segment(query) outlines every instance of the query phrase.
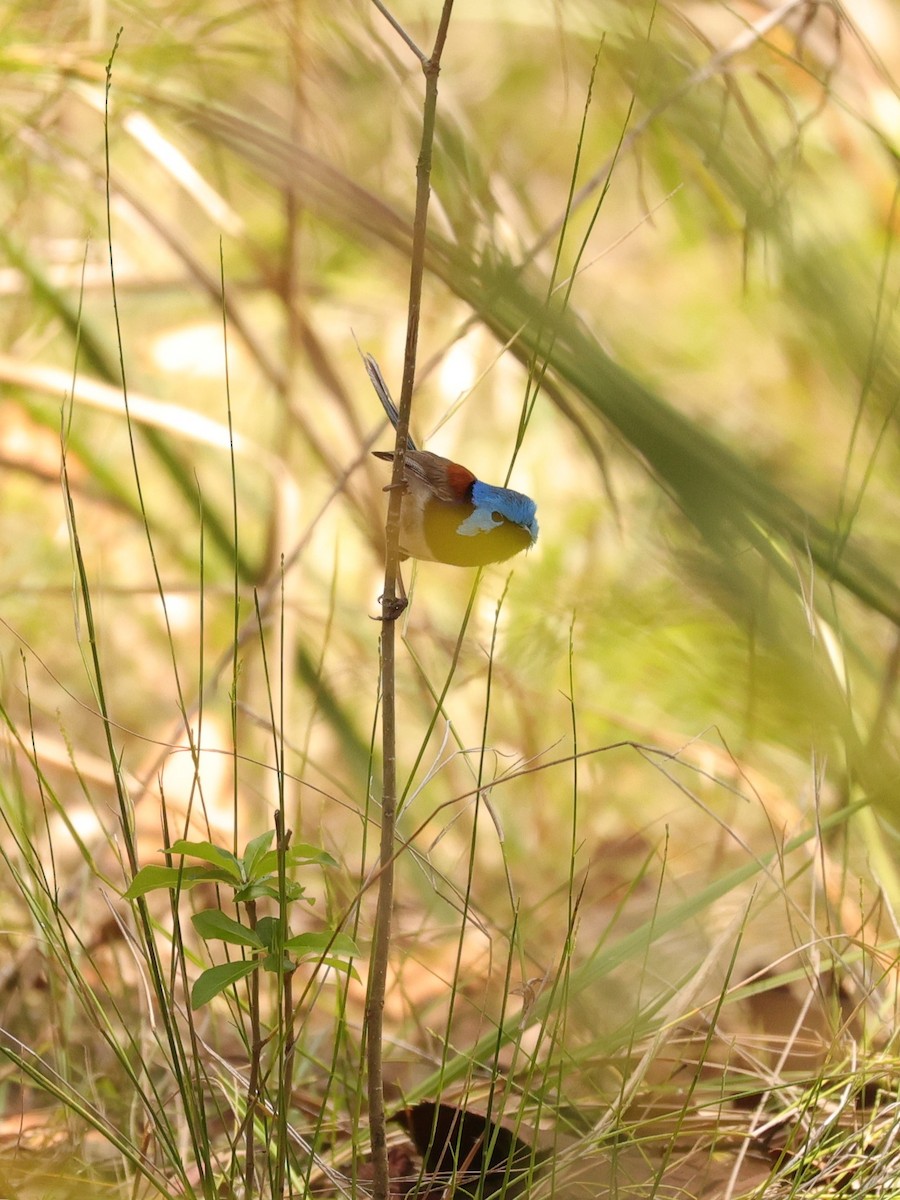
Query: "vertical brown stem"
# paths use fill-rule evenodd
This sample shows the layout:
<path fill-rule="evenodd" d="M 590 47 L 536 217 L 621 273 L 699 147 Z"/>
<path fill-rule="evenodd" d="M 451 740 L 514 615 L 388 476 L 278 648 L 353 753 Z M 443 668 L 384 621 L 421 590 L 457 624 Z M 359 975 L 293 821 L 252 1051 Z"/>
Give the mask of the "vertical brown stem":
<path fill-rule="evenodd" d="M 383 1082 L 383 1014 L 390 943 L 394 879 L 393 856 L 397 798 L 395 674 L 396 650 L 395 620 L 402 608 L 397 599 L 400 513 L 420 317 L 432 156 L 437 104 L 437 82 L 452 9 L 452 0 L 445 0 L 431 58 L 420 57 L 426 81 L 421 148 L 417 164 L 417 182 L 405 354 L 392 479 L 386 526 L 386 570 L 383 596 L 381 654 L 383 780 L 379 887 L 366 1009 L 368 1093 L 374 1200 L 388 1200 L 389 1188 Z"/>
<path fill-rule="evenodd" d="M 245 1162 L 245 1195 L 248 1200 L 252 1200 L 255 1184 L 255 1126 L 254 1119 L 258 1096 L 262 1047 L 259 989 L 259 970 L 252 972 L 249 978 L 250 997 L 249 1002 L 250 1030 L 250 1067 L 247 1092 L 247 1108 L 245 1138 L 246 1151 Z M 249 928 L 255 929 L 257 922 L 257 909 L 255 901 L 250 901 L 246 904 Z"/>
<path fill-rule="evenodd" d="M 272 1197 L 284 1197 L 288 1160 L 288 1122 L 296 1044 L 293 990 L 293 970 L 281 970 L 281 998 L 282 1024 L 280 1053 L 281 1059 L 278 1093 L 278 1110 L 276 1114 L 276 1134 L 275 1179 Z M 293 831 L 285 828 L 282 811 L 276 811 L 275 819 L 278 859 L 279 888 L 281 895 L 279 907 L 285 938 L 288 934 L 288 920 L 289 910 L 285 891 L 286 875 L 286 858 Z M 278 938 L 277 952 L 284 959 L 282 938 Z"/>

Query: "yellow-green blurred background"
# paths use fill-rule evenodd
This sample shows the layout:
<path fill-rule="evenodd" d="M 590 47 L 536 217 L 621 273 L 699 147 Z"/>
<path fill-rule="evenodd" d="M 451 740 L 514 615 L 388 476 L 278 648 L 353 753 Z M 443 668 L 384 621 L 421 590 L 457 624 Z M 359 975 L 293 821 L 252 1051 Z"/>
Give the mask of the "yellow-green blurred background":
<path fill-rule="evenodd" d="M 688 899 L 861 799 L 873 806 L 708 904 L 615 983 L 584 981 L 571 1021 L 587 1038 L 688 974 L 747 905 L 738 975 L 815 945 L 826 961 L 877 935 L 891 958 L 897 795 L 898 541 L 897 147 L 900 142 L 900 15 L 887 0 L 836 6 L 698 3 L 465 3 L 455 6 L 442 67 L 413 427 L 420 442 L 471 469 L 534 496 L 542 533 L 533 551 L 483 575 L 461 636 L 474 574 L 430 563 L 404 573 L 412 594 L 398 659 L 402 828 L 419 854 L 400 856 L 391 1022 L 420 1046 L 443 1036 L 468 870 L 474 869 L 457 1036 L 471 1038 L 527 980 L 552 978 L 563 951 L 573 894 L 583 887 L 573 961 L 586 961 L 602 941 Z M 0 457 L 0 568 L 6 805 L 65 886 L 89 931 L 100 890 L 121 888 L 112 779 L 72 552 L 77 537 L 87 571 L 107 703 L 147 862 L 163 846 L 162 802 L 174 829 L 240 845 L 272 823 L 282 751 L 287 815 L 297 838 L 324 845 L 346 869 L 321 889 L 319 915 L 343 913 L 373 860 L 380 763 L 377 719 L 384 468 L 367 451 L 392 444 L 354 344 L 374 354 L 399 395 L 424 82 L 418 62 L 374 6 L 313 3 L 94 3 L 6 4 L 0 22 Z M 11 954 L 28 947 L 33 921 L 11 874 L 1 912 Z M 391 10 L 420 48 L 430 50 L 438 6 L 405 2 Z M 40 1004 L 24 1003 L 4 1023 L 38 1029 Z M 422 1067 L 398 1048 L 396 1075 L 408 1085 Z M 62 429 L 74 525 L 59 482 Z M 495 785 L 476 818 L 471 794 L 478 780 Z M 520 417 L 535 399 L 517 454 Z"/>

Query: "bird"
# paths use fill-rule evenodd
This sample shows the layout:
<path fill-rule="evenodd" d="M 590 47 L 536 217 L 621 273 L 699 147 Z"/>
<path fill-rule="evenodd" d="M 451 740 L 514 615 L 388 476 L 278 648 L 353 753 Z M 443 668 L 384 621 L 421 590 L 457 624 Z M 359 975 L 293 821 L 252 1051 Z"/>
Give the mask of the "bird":
<path fill-rule="evenodd" d="M 436 454 L 418 449 L 412 437 L 408 437 L 405 458 L 405 477 L 400 518 L 400 560 L 411 558 L 463 567 L 479 567 L 504 561 L 534 545 L 539 532 L 534 499 L 511 489 L 482 482 L 468 468 Z M 396 429 L 399 415 L 377 363 L 372 355 L 366 353 L 363 357 L 369 377 L 392 424 Z M 375 457 L 391 463 L 394 458 L 394 451 L 373 451 Z"/>

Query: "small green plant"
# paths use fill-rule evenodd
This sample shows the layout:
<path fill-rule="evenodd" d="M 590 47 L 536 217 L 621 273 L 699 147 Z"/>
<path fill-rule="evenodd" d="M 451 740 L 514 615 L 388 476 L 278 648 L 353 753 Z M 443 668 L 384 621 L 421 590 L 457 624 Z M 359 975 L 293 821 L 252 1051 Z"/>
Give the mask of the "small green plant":
<path fill-rule="evenodd" d="M 270 972 L 293 973 L 302 962 L 316 959 L 323 965 L 357 975 L 346 959 L 360 955 L 357 945 L 349 936 L 333 929 L 291 935 L 284 908 L 280 916 L 257 916 L 256 903 L 262 897 L 284 902 L 285 906 L 304 900 L 311 903 L 302 884 L 283 875 L 288 869 L 303 865 L 337 866 L 336 860 L 323 849 L 304 843 L 281 851 L 272 848 L 276 830 L 270 830 L 248 842 L 242 857 L 207 841 L 177 840 L 165 853 L 179 855 L 202 859 L 204 867 L 149 865 L 139 871 L 124 896 L 131 901 L 158 889 L 184 890 L 206 881 L 232 888 L 235 905 L 245 904 L 249 923 L 244 924 L 218 909 L 203 910 L 192 917 L 193 928 L 204 941 L 220 941 L 247 949 L 252 957 L 211 967 L 198 976 L 191 990 L 191 1007 L 197 1009 L 236 982 L 261 969 Z"/>
<path fill-rule="evenodd" d="M 338 866 L 336 860 L 324 850 L 308 844 L 290 845 L 290 831 L 280 835 L 281 823 L 276 816 L 276 827 L 249 841 L 241 856 L 207 841 L 177 840 L 165 853 L 201 859 L 202 866 L 149 865 L 138 871 L 124 896 L 135 901 L 156 890 L 172 890 L 177 897 L 183 889 L 207 882 L 231 889 L 235 905 L 244 907 L 248 919 L 246 925 L 217 908 L 201 911 L 191 918 L 197 934 L 206 942 L 219 941 L 242 948 L 242 958 L 204 969 L 191 988 L 191 1006 L 194 1011 L 245 978 L 248 984 L 249 1064 L 244 1121 L 245 1143 L 244 1186 L 247 1197 L 254 1194 L 256 1182 L 256 1138 L 260 1131 L 253 1115 L 267 1108 L 277 1112 L 275 1138 L 271 1145 L 272 1195 L 282 1195 L 289 1169 L 289 1138 L 285 1097 L 290 1096 L 294 1061 L 296 1004 L 292 989 L 293 976 L 301 963 L 311 961 L 358 977 L 349 960 L 360 954 L 355 942 L 341 931 L 329 929 L 292 935 L 288 919 L 290 907 L 300 901 L 314 903 L 301 883 L 288 877 L 288 872 L 300 866 Z M 278 976 L 277 1036 L 264 1035 L 259 981 L 261 970 Z M 275 1052 L 269 1069 L 274 1071 L 279 1104 L 265 1104 L 263 1095 L 267 1075 L 262 1059 L 266 1044 Z M 258 901 L 271 900 L 277 904 L 277 915 L 258 915 Z"/>

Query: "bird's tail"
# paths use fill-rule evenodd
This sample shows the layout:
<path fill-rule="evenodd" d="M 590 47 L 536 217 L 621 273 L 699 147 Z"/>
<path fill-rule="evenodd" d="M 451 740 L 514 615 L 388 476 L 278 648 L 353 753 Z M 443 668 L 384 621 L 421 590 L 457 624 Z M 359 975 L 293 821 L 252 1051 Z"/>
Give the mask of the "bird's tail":
<path fill-rule="evenodd" d="M 399 416 L 397 408 L 391 396 L 377 362 L 371 354 L 365 353 L 363 359 L 369 377 L 381 403 L 395 429 L 397 425 Z M 417 447 L 412 437 L 408 435 L 407 444 L 408 450 L 416 451 Z"/>

